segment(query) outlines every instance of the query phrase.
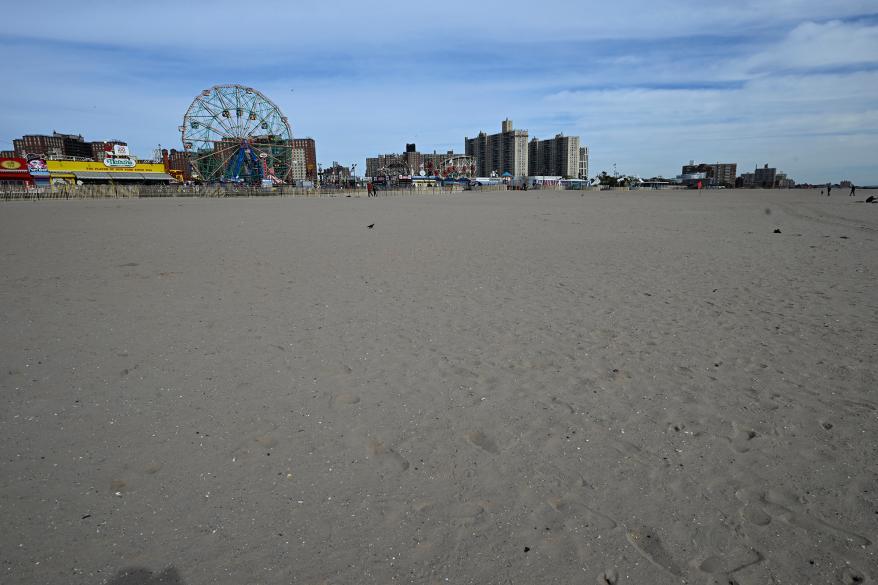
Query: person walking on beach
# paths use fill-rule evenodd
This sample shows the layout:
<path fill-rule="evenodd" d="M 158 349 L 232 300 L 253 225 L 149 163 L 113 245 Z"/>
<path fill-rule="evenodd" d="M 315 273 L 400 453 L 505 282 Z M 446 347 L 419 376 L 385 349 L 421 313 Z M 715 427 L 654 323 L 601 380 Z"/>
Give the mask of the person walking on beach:
<path fill-rule="evenodd" d="M 831 183 L 829 184 L 827 184 L 827 197 L 831 196 L 831 191 L 832 187 Z"/>
<path fill-rule="evenodd" d="M 374 192 L 374 187 L 372 182 L 368 182 L 367 185 L 367 197 L 372 197 Z"/>
<path fill-rule="evenodd" d="M 856 188 L 854 184 L 851 184 L 851 189 L 849 195 L 850 196 L 852 197 L 856 195 L 855 194 Z"/>

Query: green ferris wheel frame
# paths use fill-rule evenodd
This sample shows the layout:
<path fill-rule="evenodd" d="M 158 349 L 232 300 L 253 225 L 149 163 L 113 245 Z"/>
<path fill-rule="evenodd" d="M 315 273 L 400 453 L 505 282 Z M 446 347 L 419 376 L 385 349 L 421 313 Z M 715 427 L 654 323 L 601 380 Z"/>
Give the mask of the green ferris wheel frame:
<path fill-rule="evenodd" d="M 214 86 L 201 92 L 193 101 L 184 116 L 183 125 L 179 127 L 184 150 L 188 156 L 194 176 L 205 182 L 238 181 L 269 179 L 276 183 L 289 182 L 291 178 L 293 157 L 292 132 L 287 118 L 274 103 L 258 90 L 236 84 L 225 84 Z M 262 169 L 249 169 L 244 179 L 233 176 L 236 156 L 244 148 L 249 147 L 257 154 L 262 163 Z"/>

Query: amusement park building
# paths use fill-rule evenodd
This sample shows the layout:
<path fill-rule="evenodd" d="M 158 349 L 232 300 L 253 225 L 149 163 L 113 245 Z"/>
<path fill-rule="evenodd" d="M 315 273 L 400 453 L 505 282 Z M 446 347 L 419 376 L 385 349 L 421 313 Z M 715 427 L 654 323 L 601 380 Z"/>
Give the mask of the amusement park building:
<path fill-rule="evenodd" d="M 173 181 L 173 177 L 168 174 L 164 164 L 131 160 L 131 165 L 122 167 L 109 166 L 104 162 L 87 161 L 51 160 L 46 161 L 49 174 L 53 183 L 83 183 L 112 184 L 116 183 L 125 184 L 165 184 Z"/>
<path fill-rule="evenodd" d="M 528 150 L 528 176 L 539 176 L 554 175 L 566 178 L 577 178 L 580 171 L 580 138 L 576 136 L 566 136 L 559 134 L 552 139 L 545 140 L 531 139 Z"/>
<path fill-rule="evenodd" d="M 512 120 L 507 119 L 502 122 L 501 133 L 490 135 L 480 132 L 476 138 L 465 138 L 465 153 L 475 158 L 476 171 L 479 176 L 488 176 L 492 173 L 499 175 L 506 173 L 516 176 L 526 176 L 528 172 L 528 130 L 514 130 Z"/>

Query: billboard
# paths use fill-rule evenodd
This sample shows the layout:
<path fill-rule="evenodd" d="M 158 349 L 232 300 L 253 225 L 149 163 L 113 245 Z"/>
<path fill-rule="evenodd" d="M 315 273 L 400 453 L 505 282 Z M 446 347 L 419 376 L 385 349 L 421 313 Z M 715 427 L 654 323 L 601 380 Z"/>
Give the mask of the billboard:
<path fill-rule="evenodd" d="M 121 145 L 117 144 L 113 146 L 113 154 L 116 156 L 122 156 L 126 157 L 130 156 L 129 149 L 127 145 Z"/>
<path fill-rule="evenodd" d="M 37 179 L 49 179 L 49 172 L 46 160 L 42 155 L 29 155 L 27 163 L 28 171 L 30 175 Z"/>

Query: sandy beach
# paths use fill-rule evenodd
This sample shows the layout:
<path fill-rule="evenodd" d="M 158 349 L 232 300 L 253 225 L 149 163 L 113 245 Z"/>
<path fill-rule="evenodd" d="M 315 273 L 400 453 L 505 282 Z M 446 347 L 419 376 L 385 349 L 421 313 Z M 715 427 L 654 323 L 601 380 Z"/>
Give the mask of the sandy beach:
<path fill-rule="evenodd" d="M 257 584 L 843 584 L 874 583 L 878 576 L 878 378 L 875 361 L 878 344 L 878 207 L 841 192 L 720 190 L 705 192 L 494 192 L 408 197 L 113 200 L 0 202 L 0 506 L 5 526 L 0 537 L 0 584 Z"/>

